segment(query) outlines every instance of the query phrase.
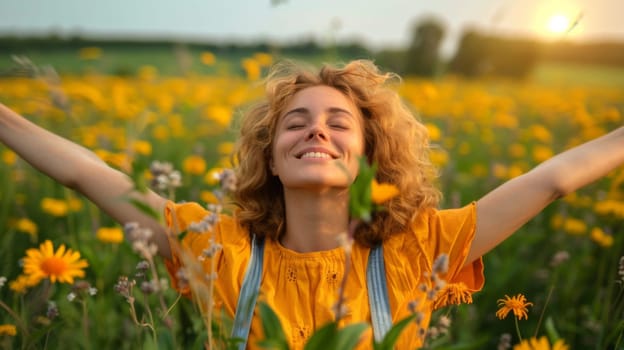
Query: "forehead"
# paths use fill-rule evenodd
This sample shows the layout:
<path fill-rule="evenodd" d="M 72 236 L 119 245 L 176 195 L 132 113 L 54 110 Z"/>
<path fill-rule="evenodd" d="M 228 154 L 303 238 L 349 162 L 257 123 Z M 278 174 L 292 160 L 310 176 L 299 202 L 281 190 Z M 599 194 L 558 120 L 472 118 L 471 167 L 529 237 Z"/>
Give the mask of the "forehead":
<path fill-rule="evenodd" d="M 288 113 L 290 109 L 295 108 L 322 109 L 334 107 L 339 107 L 348 110 L 354 114 L 359 114 L 358 109 L 350 98 L 335 88 L 324 85 L 319 85 L 317 86 L 308 87 L 296 92 L 287 104 L 285 109 L 282 114 Z"/>

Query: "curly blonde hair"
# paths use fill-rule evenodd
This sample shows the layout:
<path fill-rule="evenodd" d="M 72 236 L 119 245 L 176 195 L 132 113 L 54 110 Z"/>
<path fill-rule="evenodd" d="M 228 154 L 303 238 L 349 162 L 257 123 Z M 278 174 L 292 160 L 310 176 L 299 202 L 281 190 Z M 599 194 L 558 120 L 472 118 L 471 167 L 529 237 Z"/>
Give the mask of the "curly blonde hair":
<path fill-rule="evenodd" d="M 387 210 L 377 212 L 369 225 L 361 226 L 354 235 L 356 242 L 369 246 L 377 244 L 393 234 L 405 231 L 415 216 L 423 209 L 438 206 L 441 195 L 434 183 L 437 171 L 429 159 L 429 141 L 426 127 L 418 121 L 402 102 L 391 82 L 398 80 L 396 75 L 382 72 L 369 60 L 357 60 L 341 66 L 325 65 L 318 70 L 299 64 L 283 62 L 274 66 L 266 80 L 266 99 L 250 108 L 241 120 L 240 133 L 235 154 L 238 165 L 236 171 L 238 183 L 233 199 L 238 208 L 235 214 L 240 223 L 258 236 L 277 239 L 285 232 L 285 208 L 282 183 L 272 174 L 269 168 L 272 146 L 278 120 L 293 95 L 308 87 L 323 85 L 335 88 L 351 99 L 360 110 L 364 120 L 365 154 L 369 162 L 378 164 L 377 181 L 395 185 L 401 194 L 386 203 Z"/>

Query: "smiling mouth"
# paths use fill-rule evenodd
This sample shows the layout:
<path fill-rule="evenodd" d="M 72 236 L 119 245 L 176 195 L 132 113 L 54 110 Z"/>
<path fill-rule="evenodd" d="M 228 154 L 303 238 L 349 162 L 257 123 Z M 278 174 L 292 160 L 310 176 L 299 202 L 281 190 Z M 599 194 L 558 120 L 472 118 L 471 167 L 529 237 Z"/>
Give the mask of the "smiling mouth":
<path fill-rule="evenodd" d="M 336 158 L 327 153 L 321 152 L 306 152 L 296 157 L 299 159 L 333 159 Z"/>

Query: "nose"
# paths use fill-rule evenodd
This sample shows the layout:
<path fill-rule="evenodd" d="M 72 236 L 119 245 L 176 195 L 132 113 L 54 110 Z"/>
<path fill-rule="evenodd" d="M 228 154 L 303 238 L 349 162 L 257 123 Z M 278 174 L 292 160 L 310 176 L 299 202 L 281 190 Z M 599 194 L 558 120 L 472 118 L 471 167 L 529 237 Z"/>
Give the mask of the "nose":
<path fill-rule="evenodd" d="M 306 137 L 306 140 L 311 140 L 315 138 L 319 139 L 324 141 L 327 140 L 327 135 L 326 131 L 322 126 L 318 124 L 313 124 L 310 128 Z"/>

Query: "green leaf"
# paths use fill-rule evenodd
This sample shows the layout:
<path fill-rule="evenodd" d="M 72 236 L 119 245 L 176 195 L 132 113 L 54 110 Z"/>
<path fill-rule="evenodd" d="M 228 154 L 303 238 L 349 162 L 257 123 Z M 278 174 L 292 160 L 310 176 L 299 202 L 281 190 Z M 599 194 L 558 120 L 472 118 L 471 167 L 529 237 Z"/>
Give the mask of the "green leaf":
<path fill-rule="evenodd" d="M 553 319 L 549 316 L 546 320 L 545 325 L 545 329 L 552 345 L 553 344 L 560 339 L 560 336 L 555 327 Z"/>
<path fill-rule="evenodd" d="M 336 349 L 353 349 L 360 342 L 362 333 L 370 326 L 366 323 L 361 323 L 351 324 L 339 330 L 336 339 Z"/>
<path fill-rule="evenodd" d="M 391 328 L 379 344 L 375 342 L 374 347 L 375 350 L 392 350 L 395 344 L 404 328 L 412 322 L 416 316 L 416 314 L 412 314 L 398 322 Z"/>
<path fill-rule="evenodd" d="M 371 218 L 373 207 L 371 196 L 371 184 L 375 176 L 377 168 L 377 164 L 369 165 L 366 158 L 367 157 L 359 157 L 359 173 L 350 187 L 350 199 L 349 201 L 350 213 L 353 218 L 362 220 L 368 222 Z"/>
<path fill-rule="evenodd" d="M 341 329 L 338 329 L 336 322 L 331 322 L 320 328 L 314 332 L 305 345 L 304 350 L 346 350 L 353 349 L 360 341 L 362 333 L 370 326 L 366 323 L 359 323 L 351 324 Z"/>
<path fill-rule="evenodd" d="M 259 315 L 262 323 L 265 339 L 259 342 L 258 345 L 267 349 L 277 349 L 288 350 L 288 344 L 286 340 L 286 337 L 277 314 L 273 311 L 269 305 L 264 302 L 258 302 Z"/>
<path fill-rule="evenodd" d="M 157 331 L 158 337 L 158 348 L 161 349 L 172 349 L 175 347 L 174 344 L 175 343 L 172 335 L 170 330 L 164 327 L 160 327 Z"/>
<path fill-rule="evenodd" d="M 336 322 L 330 322 L 317 330 L 313 333 L 304 346 L 304 350 L 328 350 L 335 349 L 335 336 L 337 332 L 337 326 Z"/>

